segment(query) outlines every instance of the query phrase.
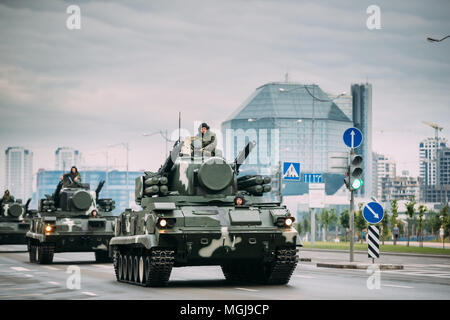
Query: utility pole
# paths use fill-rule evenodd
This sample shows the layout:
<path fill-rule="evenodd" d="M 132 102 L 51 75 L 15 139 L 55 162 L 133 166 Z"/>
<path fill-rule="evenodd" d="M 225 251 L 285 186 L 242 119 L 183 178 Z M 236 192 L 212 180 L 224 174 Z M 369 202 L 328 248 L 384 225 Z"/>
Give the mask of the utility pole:
<path fill-rule="evenodd" d="M 126 187 L 127 195 L 127 209 L 130 205 L 130 200 L 129 183 L 129 144 L 127 141 L 124 145 L 126 148 L 126 155 L 127 159 L 126 170 L 126 179 L 127 189 Z"/>
<path fill-rule="evenodd" d="M 354 192 L 352 189 L 350 192 L 351 195 L 350 200 L 350 247 L 350 262 L 353 262 L 354 260 Z M 354 149 L 351 149 L 350 154 L 352 154 L 354 153 Z"/>
<path fill-rule="evenodd" d="M 311 173 L 314 173 L 314 135 L 315 113 L 315 86 L 313 83 L 312 105 L 312 109 L 311 130 Z M 315 246 L 315 233 L 316 229 L 315 222 L 315 208 L 311 208 L 311 246 Z"/>
<path fill-rule="evenodd" d="M 363 159 L 361 156 L 354 153 L 354 148 L 359 146 L 362 141 L 362 133 L 358 129 L 354 128 L 348 128 L 344 133 L 344 143 L 350 148 L 348 168 L 344 180 L 345 185 L 350 192 L 350 204 L 349 213 L 350 219 L 349 223 L 350 227 L 350 262 L 354 262 L 354 223 L 355 207 L 354 192 L 363 186 L 363 182 L 362 178 L 363 170 Z"/>

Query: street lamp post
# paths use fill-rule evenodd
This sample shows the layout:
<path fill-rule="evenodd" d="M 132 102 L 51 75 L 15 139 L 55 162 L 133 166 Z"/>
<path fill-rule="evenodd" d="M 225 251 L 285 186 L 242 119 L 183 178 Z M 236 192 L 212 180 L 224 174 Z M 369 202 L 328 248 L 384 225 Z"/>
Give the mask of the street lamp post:
<path fill-rule="evenodd" d="M 168 138 L 168 134 L 167 129 L 164 131 L 160 130 L 150 133 L 143 133 L 142 136 L 149 137 L 154 136 L 152 135 L 160 134 L 161 136 L 165 141 L 165 147 L 166 153 L 165 151 L 166 158 L 168 155 L 168 147 L 167 143 L 173 141 Z"/>
<path fill-rule="evenodd" d="M 444 38 L 440 39 L 433 38 L 431 37 L 427 37 L 427 41 L 434 43 L 436 42 L 440 42 L 450 37 L 450 35 L 445 36 Z"/>
<path fill-rule="evenodd" d="M 259 121 L 263 119 L 271 119 L 273 122 L 273 128 L 279 129 L 286 128 L 292 128 L 292 126 L 279 126 L 275 127 L 275 117 L 262 117 L 260 118 L 248 118 L 247 121 L 250 122 L 254 122 Z M 279 172 L 279 182 L 278 189 L 280 201 L 281 204 L 282 200 L 282 175 L 281 162 L 280 160 L 278 164 L 278 168 L 277 172 Z M 302 123 L 302 119 L 297 119 L 296 122 L 297 125 L 301 123 Z"/>
<path fill-rule="evenodd" d="M 313 98 L 312 105 L 311 131 L 311 173 L 314 173 L 314 135 L 315 129 L 314 131 L 315 123 L 315 101 L 324 102 L 332 102 L 337 99 L 346 94 L 345 91 L 332 99 L 321 99 L 315 96 L 315 84 L 311 84 L 313 92 L 310 92 L 307 85 L 302 85 L 293 89 L 287 90 L 283 88 L 279 88 L 280 93 L 287 93 L 304 88 L 307 93 Z M 315 208 L 311 208 L 311 246 L 314 246 L 315 242 Z"/>

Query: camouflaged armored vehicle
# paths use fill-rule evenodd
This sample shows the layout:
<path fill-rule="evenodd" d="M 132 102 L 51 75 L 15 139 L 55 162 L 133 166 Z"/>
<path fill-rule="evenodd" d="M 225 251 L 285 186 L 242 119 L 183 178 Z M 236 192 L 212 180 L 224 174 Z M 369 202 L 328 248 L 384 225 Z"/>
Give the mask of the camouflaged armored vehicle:
<path fill-rule="evenodd" d="M 30 262 L 44 264 L 52 263 L 55 252 L 95 252 L 95 258 L 97 262 L 110 262 L 109 242 L 114 234 L 114 216 L 110 213 L 114 208 L 114 201 L 110 199 L 99 199 L 99 194 L 103 185 L 103 180 L 95 191 L 91 191 L 89 185 L 68 181 L 61 181 L 52 195 L 48 195 L 39 201 L 39 209 L 40 217 L 33 219 L 29 230 L 26 235 Z"/>
<path fill-rule="evenodd" d="M 30 228 L 30 224 L 32 217 L 37 215 L 37 211 L 27 209 L 31 200 L 30 198 L 24 206 L 20 199 L 8 203 L 0 204 L 0 244 L 27 244 L 26 233 Z"/>
<path fill-rule="evenodd" d="M 192 150 L 193 142 L 185 141 L 176 145 L 162 167 L 156 173 L 148 172 L 136 179 L 135 195 L 136 201 L 144 210 L 136 211 L 126 210 L 116 220 L 115 235 L 109 243 L 112 249 L 115 272 L 118 281 L 145 286 L 162 286 L 167 284 L 173 267 L 215 265 L 221 266 L 225 279 L 233 281 L 250 281 L 268 284 L 287 284 L 297 264 L 297 246 L 301 246 L 298 233 L 293 227 L 294 218 L 286 208 L 278 203 L 263 203 L 262 198 L 263 193 L 270 191 L 270 177 L 255 176 L 246 176 L 238 178 L 239 167 L 244 161 L 255 144 L 251 142 L 241 152 L 234 162 L 229 164 L 216 152 L 214 157 L 205 157 L 200 150 Z"/>

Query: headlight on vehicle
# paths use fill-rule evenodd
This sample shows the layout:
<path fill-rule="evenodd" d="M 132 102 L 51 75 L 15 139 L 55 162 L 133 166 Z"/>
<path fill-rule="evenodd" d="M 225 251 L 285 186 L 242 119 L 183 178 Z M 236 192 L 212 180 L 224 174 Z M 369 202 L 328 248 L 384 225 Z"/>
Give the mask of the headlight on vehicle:
<path fill-rule="evenodd" d="M 295 218 L 290 216 L 286 217 L 279 217 L 276 222 L 276 225 L 279 227 L 291 227 L 293 224 L 295 220 Z"/>
<path fill-rule="evenodd" d="M 54 226 L 50 224 L 46 224 L 44 228 L 44 230 L 46 234 L 50 234 L 54 229 Z"/>
<path fill-rule="evenodd" d="M 159 225 L 161 228 L 165 228 L 167 225 L 167 220 L 165 219 L 160 219 L 159 221 Z"/>
<path fill-rule="evenodd" d="M 175 225 L 176 220 L 172 218 L 160 218 L 157 223 L 157 225 L 160 229 L 164 229 L 171 228 Z"/>

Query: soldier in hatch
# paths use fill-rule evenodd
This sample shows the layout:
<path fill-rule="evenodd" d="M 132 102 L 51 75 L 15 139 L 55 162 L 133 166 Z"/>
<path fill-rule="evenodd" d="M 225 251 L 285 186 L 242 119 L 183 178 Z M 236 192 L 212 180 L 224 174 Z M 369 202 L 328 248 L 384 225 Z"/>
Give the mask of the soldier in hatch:
<path fill-rule="evenodd" d="M 195 150 L 199 150 L 204 156 L 214 156 L 215 154 L 217 144 L 217 140 L 216 135 L 215 133 L 209 130 L 210 128 L 206 123 L 202 123 L 199 127 L 198 131 L 199 131 L 195 138 L 194 143 L 194 148 Z M 201 141 L 201 146 L 200 144 Z"/>
<path fill-rule="evenodd" d="M 1 204 L 4 204 L 14 202 L 14 197 L 11 195 L 9 190 L 7 190 L 4 192 L 4 196 L 2 198 Z"/>
<path fill-rule="evenodd" d="M 70 173 L 67 173 L 61 176 L 61 179 L 64 183 L 64 185 L 75 183 L 81 183 L 81 176 L 76 167 L 74 166 L 73 166 Z"/>

